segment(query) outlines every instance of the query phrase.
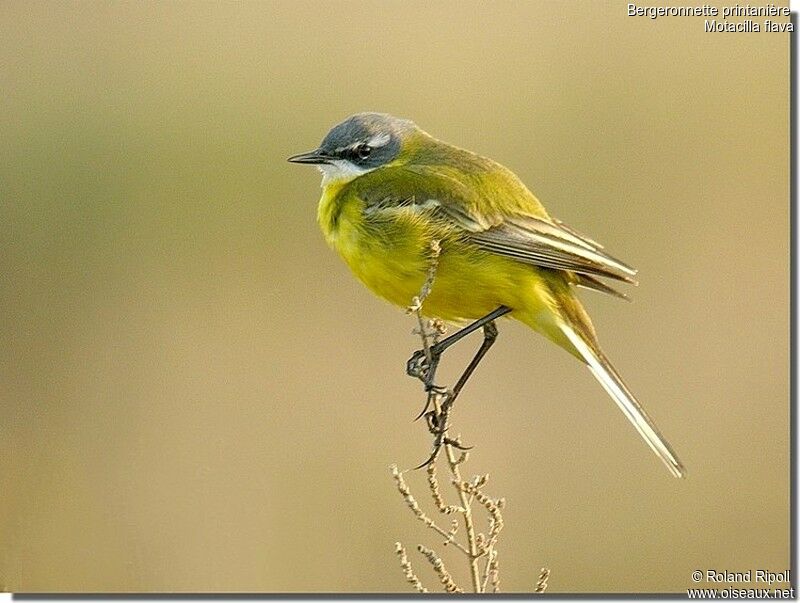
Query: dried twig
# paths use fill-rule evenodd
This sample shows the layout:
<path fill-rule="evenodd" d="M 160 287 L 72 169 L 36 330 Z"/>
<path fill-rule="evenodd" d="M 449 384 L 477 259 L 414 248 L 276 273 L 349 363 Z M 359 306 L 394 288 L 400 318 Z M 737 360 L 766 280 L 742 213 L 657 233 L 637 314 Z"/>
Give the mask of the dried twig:
<path fill-rule="evenodd" d="M 479 552 L 481 555 L 487 554 L 496 542 L 498 536 L 504 525 L 501 509 L 504 505 L 504 499 L 500 499 L 496 501 L 491 499 L 482 492 L 475 484 L 464 482 L 454 482 L 457 488 L 464 493 L 471 494 L 486 510 L 489 515 L 489 527 L 488 538 L 486 543 Z"/>
<path fill-rule="evenodd" d="M 462 513 L 468 542 L 470 574 L 473 588 L 473 592 L 478 593 L 482 592 L 482 584 L 478 562 L 479 553 L 477 544 L 471 505 L 467 492 L 459 488 L 458 491 L 462 509 Z M 454 448 L 449 442 L 445 441 L 444 446 L 446 455 L 455 484 L 462 481 L 460 470 L 460 463 L 454 452 Z M 440 401 L 437 397 L 433 402 L 435 412 L 441 413 Z M 441 428 L 446 430 L 446 425 Z"/>
<path fill-rule="evenodd" d="M 427 381 L 427 408 L 433 408 L 430 412 L 432 430 L 436 430 L 435 453 L 440 445 L 444 450 L 451 483 L 455 488 L 460 505 L 446 504 L 436 470 L 436 453 L 427 465 L 427 483 L 436 508 L 442 515 L 454 517 L 449 530 L 445 530 L 423 511 L 410 490 L 397 466 L 391 465 L 391 472 L 398 490 L 413 514 L 426 526 L 445 538 L 444 545 L 451 544 L 467 558 L 472 592 L 483 593 L 491 587 L 492 592 L 498 593 L 500 582 L 497 546 L 498 536 L 504 525 L 501 510 L 505 504 L 503 499 L 492 499 L 482 491 L 490 476 L 478 475 L 467 481 L 462 478 L 461 467 L 468 461 L 468 452 L 457 450 L 459 438 L 444 437 L 451 428 L 449 421 L 451 408 L 448 402 L 451 393 L 449 389 L 435 386 Z M 432 366 L 431 349 L 446 331 L 440 320 L 425 321 L 422 316 L 422 308 L 432 288 L 442 250 L 437 240 L 430 247 L 430 263 L 426 279 L 418 296 L 414 297 L 407 311 L 416 316 L 418 328 L 414 331 L 421 337 L 424 357 L 428 367 Z M 446 568 L 443 559 L 432 549 L 419 545 L 418 550 L 432 566 L 446 592 L 454 593 L 464 592 Z M 427 592 L 413 571 L 402 544 L 397 543 L 396 548 L 406 580 L 420 592 Z M 474 502 L 487 513 L 487 530 L 485 534 L 476 530 Z M 536 592 L 543 592 L 550 571 L 540 577 Z M 459 528 L 459 517 L 463 523 L 465 544 L 456 540 Z"/>
<path fill-rule="evenodd" d="M 429 591 L 422 584 L 421 582 L 414 572 L 405 550 L 401 543 L 397 542 L 395 544 L 395 551 L 399 558 L 401 566 L 407 581 L 420 593 L 426 593 Z"/>
<path fill-rule="evenodd" d="M 460 513 L 464 512 L 464 508 L 454 505 L 446 505 L 440 492 L 439 483 L 436 474 L 436 463 L 430 463 L 426 469 L 428 477 L 428 482 L 432 495 L 434 501 L 439 511 L 444 514 L 451 514 L 456 512 Z"/>
<path fill-rule="evenodd" d="M 539 577 L 533 593 L 540 594 L 544 593 L 548 585 L 547 583 L 550 573 L 549 568 L 541 568 Z"/>
<path fill-rule="evenodd" d="M 451 543 L 465 554 L 469 554 L 468 550 L 458 542 L 454 540 L 455 533 L 452 529 L 448 531 L 442 528 L 422 510 L 405 482 L 402 474 L 398 469 L 396 465 L 391 465 L 390 469 L 398 490 L 403 497 L 407 505 L 418 519 L 428 527 L 445 537 L 445 544 Z"/>
<path fill-rule="evenodd" d="M 497 550 L 492 550 L 489 555 L 489 559 L 486 567 L 483 586 L 483 592 L 486 592 L 487 588 L 487 582 L 491 583 L 493 593 L 497 593 L 500 592 L 499 584 L 500 584 L 498 559 L 498 554 Z"/>
<path fill-rule="evenodd" d="M 464 591 L 454 582 L 452 577 L 446 568 L 441 558 L 431 549 L 426 548 L 422 545 L 418 545 L 419 552 L 429 561 L 444 587 L 446 592 L 453 593 L 461 593 Z"/>

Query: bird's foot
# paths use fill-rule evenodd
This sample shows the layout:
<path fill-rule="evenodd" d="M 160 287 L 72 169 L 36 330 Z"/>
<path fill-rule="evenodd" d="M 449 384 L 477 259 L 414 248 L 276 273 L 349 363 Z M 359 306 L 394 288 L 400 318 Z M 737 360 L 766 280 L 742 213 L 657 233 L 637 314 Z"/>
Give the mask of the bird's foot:
<path fill-rule="evenodd" d="M 407 375 L 421 380 L 424 382 L 424 377 L 427 371 L 428 364 L 425 350 L 417 350 L 408 360 L 406 366 L 406 371 Z"/>
<path fill-rule="evenodd" d="M 467 451 L 473 448 L 471 447 L 462 445 L 459 440 L 446 437 L 443 432 L 438 434 L 434 440 L 433 449 L 428 459 L 424 462 L 416 467 L 414 469 L 421 469 L 428 466 L 436 460 L 443 446 L 451 446 L 462 451 Z"/>
<path fill-rule="evenodd" d="M 419 380 L 424 384 L 426 392 L 430 392 L 439 393 L 440 388 L 434 384 L 435 377 L 441 355 L 441 351 L 435 345 L 425 350 L 418 350 L 408 360 L 406 366 L 406 374 Z"/>
<path fill-rule="evenodd" d="M 438 410 L 433 410 L 427 411 L 427 404 L 422 414 L 425 416 L 430 433 L 434 435 L 433 449 L 431 454 L 428 459 L 417 467 L 417 469 L 423 468 L 429 465 L 436 460 L 440 451 L 443 446 L 451 446 L 459 450 L 464 451 L 470 450 L 472 447 L 463 445 L 458 438 L 451 438 L 447 437 L 448 423 L 448 418 L 452 405 L 452 391 L 436 386 L 441 392 L 442 400 Z M 428 406 L 432 397 L 429 395 Z"/>

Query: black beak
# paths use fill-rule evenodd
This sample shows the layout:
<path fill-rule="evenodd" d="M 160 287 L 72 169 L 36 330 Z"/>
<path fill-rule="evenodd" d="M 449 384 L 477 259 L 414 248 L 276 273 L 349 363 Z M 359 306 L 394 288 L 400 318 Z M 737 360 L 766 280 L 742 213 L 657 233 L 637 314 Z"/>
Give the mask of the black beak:
<path fill-rule="evenodd" d="M 289 162 L 305 164 L 323 164 L 328 163 L 331 158 L 323 151 L 320 148 L 312 151 L 292 156 L 287 159 Z"/>

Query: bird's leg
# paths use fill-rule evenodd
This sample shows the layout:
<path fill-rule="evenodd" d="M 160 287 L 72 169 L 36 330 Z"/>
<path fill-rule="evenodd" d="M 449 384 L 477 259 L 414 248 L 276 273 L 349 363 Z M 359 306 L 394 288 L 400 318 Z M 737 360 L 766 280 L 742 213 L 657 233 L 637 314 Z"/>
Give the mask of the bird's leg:
<path fill-rule="evenodd" d="M 444 429 L 447 413 L 462 389 L 481 361 L 497 339 L 498 332 L 495 322 L 491 321 L 483 325 L 484 339 L 480 347 L 452 389 L 448 390 L 435 386 L 429 391 L 427 404 L 420 416 L 426 415 L 430 431 L 435 434 Z M 432 402 L 432 398 L 437 395 L 442 397 L 441 410 L 438 414 L 434 411 L 426 412 Z"/>
<path fill-rule="evenodd" d="M 498 330 L 494 321 L 490 321 L 483 326 L 484 340 L 474 356 L 453 388 L 451 394 L 448 398 L 448 405 L 452 405 L 462 389 L 483 358 L 497 339 Z"/>
<path fill-rule="evenodd" d="M 494 319 L 483 324 L 484 339 L 480 347 L 456 383 L 452 390 L 446 390 L 440 393 L 429 390 L 427 403 L 423 413 L 426 417 L 429 429 L 434 436 L 433 450 L 428 460 L 421 464 L 418 468 L 426 467 L 436 459 L 443 445 L 450 445 L 462 450 L 470 449 L 457 441 L 446 437 L 449 413 L 455 400 L 466 383 L 497 338 L 498 332 Z M 441 404 L 433 410 L 427 411 L 432 401 L 434 396 L 441 396 Z"/>
<path fill-rule="evenodd" d="M 500 306 L 492 312 L 426 349 L 417 350 L 407 362 L 407 375 L 420 379 L 424 384 L 427 392 L 443 393 L 442 391 L 436 392 L 435 375 L 441 356 L 443 352 L 466 336 L 492 322 L 498 318 L 510 312 L 511 308 L 504 306 Z M 473 360 L 476 366 L 487 350 L 483 350 L 477 360 Z M 466 379 L 476 367 L 472 366 Z M 486 345 L 486 336 L 483 344 Z M 466 381 L 463 375 L 462 380 Z"/>
<path fill-rule="evenodd" d="M 430 352 L 433 357 L 440 357 L 444 351 L 471 333 L 481 328 L 507 313 L 511 312 L 511 308 L 505 306 L 501 306 L 490 313 L 467 326 L 430 347 Z"/>

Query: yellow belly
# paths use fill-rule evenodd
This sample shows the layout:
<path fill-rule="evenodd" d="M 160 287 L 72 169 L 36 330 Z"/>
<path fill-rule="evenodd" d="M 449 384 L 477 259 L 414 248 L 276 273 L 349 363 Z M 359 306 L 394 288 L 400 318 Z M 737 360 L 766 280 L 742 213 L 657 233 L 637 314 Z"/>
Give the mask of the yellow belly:
<path fill-rule="evenodd" d="M 356 276 L 375 294 L 401 307 L 408 307 L 415 296 L 419 295 L 431 265 L 430 246 L 433 239 L 440 240 L 441 251 L 432 288 L 421 309 L 425 315 L 455 322 L 476 319 L 503 305 L 513 308 L 515 316 L 530 324 L 542 310 L 546 310 L 550 296 L 544 274 L 533 267 L 478 249 L 447 233 L 430 232 L 430 224 L 413 218 L 393 220 L 380 228 L 378 233 L 364 228 L 361 205 L 354 201 L 339 209 L 334 228 L 326 218 L 331 200 L 324 195 L 320 205 L 320 224 L 330 245 L 338 252 Z"/>

